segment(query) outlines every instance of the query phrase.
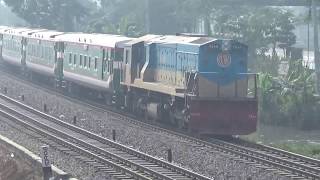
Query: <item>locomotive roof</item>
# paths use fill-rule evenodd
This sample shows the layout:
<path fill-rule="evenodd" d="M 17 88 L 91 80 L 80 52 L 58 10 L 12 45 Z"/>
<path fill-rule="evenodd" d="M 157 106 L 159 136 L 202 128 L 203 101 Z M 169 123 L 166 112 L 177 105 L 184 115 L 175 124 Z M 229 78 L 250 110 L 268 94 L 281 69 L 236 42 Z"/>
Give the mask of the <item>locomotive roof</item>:
<path fill-rule="evenodd" d="M 118 35 L 104 34 L 96 34 L 78 33 L 68 33 L 61 35 L 57 36 L 57 39 L 60 41 L 71 42 L 78 43 L 82 43 L 91 45 L 95 45 L 107 47 L 123 46 L 124 44 L 125 43 L 133 39 L 133 38 L 126 37 Z"/>
<path fill-rule="evenodd" d="M 193 44 L 197 44 L 202 45 L 200 44 L 205 44 L 214 40 L 216 39 L 209 37 L 197 37 L 183 36 L 165 35 L 156 35 L 148 34 L 150 35 L 146 35 L 139 38 L 147 42 L 148 43 L 155 43 L 153 42 L 162 43 L 180 43 L 184 44 L 188 43 Z"/>

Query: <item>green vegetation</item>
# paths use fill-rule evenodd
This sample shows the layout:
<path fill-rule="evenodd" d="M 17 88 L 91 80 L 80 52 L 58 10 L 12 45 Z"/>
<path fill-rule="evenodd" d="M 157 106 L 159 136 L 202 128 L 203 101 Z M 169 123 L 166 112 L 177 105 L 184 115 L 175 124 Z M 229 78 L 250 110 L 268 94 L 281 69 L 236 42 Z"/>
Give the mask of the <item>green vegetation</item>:
<path fill-rule="evenodd" d="M 87 14 L 87 9 L 76 0 L 67 0 L 69 1 L 61 0 L 26 0 L 28 1 L 20 0 L 3 0 L 6 4 L 8 6 L 12 8 L 12 11 L 22 18 L 33 27 L 39 27 L 44 28 L 61 30 L 68 31 L 75 31 L 74 21 L 81 21 Z"/>
<path fill-rule="evenodd" d="M 314 158 L 320 159 L 320 144 L 317 144 L 305 142 L 297 142 L 299 143 L 291 142 L 285 142 L 287 143 L 274 144 L 273 146 L 277 148 L 278 148 L 295 153 L 307 156 Z"/>
<path fill-rule="evenodd" d="M 259 83 L 260 91 L 260 121 L 268 124 L 288 126 L 296 127 L 302 129 L 312 129 L 320 127 L 319 114 L 320 108 L 319 104 L 320 100 L 319 96 L 315 94 L 315 88 L 314 84 L 313 71 L 303 66 L 301 60 L 290 60 L 289 70 L 287 74 L 283 76 L 273 76 L 268 73 L 264 73 L 260 74 L 260 85 Z"/>

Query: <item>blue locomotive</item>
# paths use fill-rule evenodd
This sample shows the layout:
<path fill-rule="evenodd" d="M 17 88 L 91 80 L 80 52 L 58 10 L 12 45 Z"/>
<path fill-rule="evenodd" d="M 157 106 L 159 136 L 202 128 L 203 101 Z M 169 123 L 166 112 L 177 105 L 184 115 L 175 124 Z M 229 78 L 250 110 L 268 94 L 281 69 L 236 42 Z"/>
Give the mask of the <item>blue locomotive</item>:
<path fill-rule="evenodd" d="M 2 60 L 16 66 L 20 66 L 22 71 L 26 74 L 31 73 L 38 73 L 54 79 L 55 86 L 64 88 L 71 93 L 75 93 L 77 89 L 84 87 L 88 88 L 99 97 L 104 97 L 109 104 L 114 104 L 143 117 L 150 121 L 162 121 L 182 129 L 200 134 L 231 135 L 238 135 L 249 134 L 256 131 L 257 121 L 257 95 L 256 74 L 247 73 L 247 46 L 236 41 L 224 39 L 215 39 L 210 37 L 181 35 L 177 36 L 148 35 L 138 38 L 130 38 L 117 35 L 56 32 L 56 31 L 4 27 L 0 27 L 0 56 Z"/>

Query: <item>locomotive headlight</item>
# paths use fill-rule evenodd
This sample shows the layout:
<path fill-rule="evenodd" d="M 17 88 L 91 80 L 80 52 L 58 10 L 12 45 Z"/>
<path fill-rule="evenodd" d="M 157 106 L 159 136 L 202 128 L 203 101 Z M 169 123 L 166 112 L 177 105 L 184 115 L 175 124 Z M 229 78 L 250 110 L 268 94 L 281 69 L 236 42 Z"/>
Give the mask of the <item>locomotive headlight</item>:
<path fill-rule="evenodd" d="M 229 51 L 231 46 L 231 44 L 229 40 L 226 40 L 222 41 L 222 50 L 225 51 Z"/>

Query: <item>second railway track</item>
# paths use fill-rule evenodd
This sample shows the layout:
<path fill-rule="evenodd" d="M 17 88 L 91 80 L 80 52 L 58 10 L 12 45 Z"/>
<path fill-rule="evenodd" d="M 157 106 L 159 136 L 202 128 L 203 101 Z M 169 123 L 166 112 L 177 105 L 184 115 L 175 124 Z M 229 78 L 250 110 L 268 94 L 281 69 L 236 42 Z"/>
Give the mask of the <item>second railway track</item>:
<path fill-rule="evenodd" d="M 0 95 L 0 115 L 15 122 L 44 136 L 55 142 L 61 146 L 68 148 L 84 156 L 89 157 L 94 161 L 106 166 L 100 168 L 112 174 L 114 178 L 121 179 L 167 179 L 165 180 L 182 179 L 209 180 L 210 178 L 206 177 L 177 166 L 135 150 L 99 136 L 75 126 L 62 121 L 25 105 L 4 95 Z"/>
<path fill-rule="evenodd" d="M 166 134 L 170 136 L 176 136 L 185 140 L 201 146 L 209 149 L 207 150 L 212 150 L 222 152 L 234 157 L 239 158 L 245 161 L 255 165 L 264 167 L 266 169 L 273 170 L 279 173 L 293 178 L 302 179 L 320 179 L 320 160 L 314 159 L 300 155 L 281 150 L 271 147 L 263 145 L 251 143 L 246 141 L 234 139 L 231 141 L 227 141 L 216 139 L 205 140 L 201 140 L 195 137 L 179 132 L 173 131 L 169 129 L 158 127 L 151 124 L 142 122 L 137 120 L 132 116 L 121 113 L 123 112 L 115 111 L 105 106 L 98 103 L 90 102 L 79 100 L 65 96 L 59 93 L 51 91 L 52 90 L 44 89 L 46 90 L 68 99 L 68 100 L 94 108 L 95 110 L 104 111 L 108 111 L 111 115 L 116 116 L 120 119 L 135 124 L 144 128 L 148 128 L 154 131 L 159 132 Z"/>

